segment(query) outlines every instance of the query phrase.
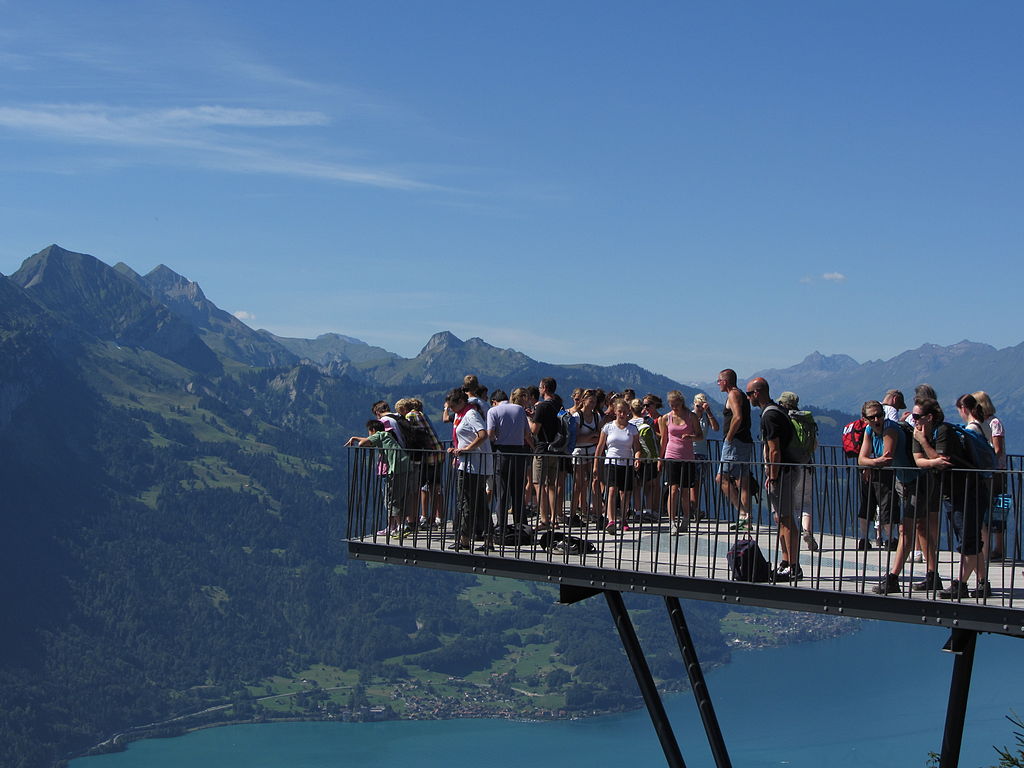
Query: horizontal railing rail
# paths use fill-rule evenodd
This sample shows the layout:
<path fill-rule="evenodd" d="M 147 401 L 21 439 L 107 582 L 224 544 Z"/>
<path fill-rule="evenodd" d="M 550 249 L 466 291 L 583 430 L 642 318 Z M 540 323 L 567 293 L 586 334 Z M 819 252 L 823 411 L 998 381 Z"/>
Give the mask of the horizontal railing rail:
<path fill-rule="evenodd" d="M 972 470 L 903 472 L 860 468 L 836 446 L 821 446 L 815 464 L 766 468 L 762 462 L 733 463 L 732 496 L 719 482 L 720 442 L 707 441 L 709 456 L 679 465 L 653 460 L 610 459 L 586 454 L 540 456 L 510 451 L 455 456 L 449 452 L 407 451 L 389 467 L 383 450 L 351 448 L 346 533 L 348 540 L 418 549 L 441 550 L 723 581 L 767 581 L 801 588 L 884 595 L 890 599 L 934 599 L 1024 608 L 1024 578 L 1014 566 L 1021 554 L 1020 530 L 1024 457 L 1009 456 L 1006 469 L 986 474 Z M 749 489 L 750 504 L 736 504 Z M 757 550 L 766 562 L 755 568 Z M 766 487 L 766 476 L 779 477 Z"/>

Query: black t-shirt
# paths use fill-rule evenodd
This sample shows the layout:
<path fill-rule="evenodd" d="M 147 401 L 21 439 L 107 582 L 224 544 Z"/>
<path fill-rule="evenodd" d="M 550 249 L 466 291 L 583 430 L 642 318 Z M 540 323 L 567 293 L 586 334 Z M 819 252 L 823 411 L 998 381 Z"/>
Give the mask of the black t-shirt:
<path fill-rule="evenodd" d="M 795 430 L 788 415 L 778 406 L 768 406 L 762 410 L 760 425 L 762 441 L 766 443 L 770 440 L 778 440 L 781 452 L 782 462 L 787 463 L 799 463 L 799 457 L 794 456 Z"/>
<path fill-rule="evenodd" d="M 934 428 L 928 440 L 938 453 L 947 457 L 951 460 L 953 469 L 973 468 L 967 448 L 962 442 L 960 437 L 949 423 L 942 422 Z M 942 481 L 948 484 L 948 491 L 944 489 L 944 494 L 955 500 L 963 500 L 965 489 L 969 484 L 972 488 L 978 477 L 977 473 L 970 472 L 950 472 L 942 476 L 949 479 Z M 926 455 L 924 450 L 920 443 L 915 439 L 913 449 L 915 455 Z"/>
<path fill-rule="evenodd" d="M 541 425 L 535 439 L 539 443 L 550 443 L 557 437 L 559 426 L 559 419 L 558 414 L 562 406 L 561 398 L 556 395 L 552 398 L 539 401 L 534 409 L 533 421 Z"/>

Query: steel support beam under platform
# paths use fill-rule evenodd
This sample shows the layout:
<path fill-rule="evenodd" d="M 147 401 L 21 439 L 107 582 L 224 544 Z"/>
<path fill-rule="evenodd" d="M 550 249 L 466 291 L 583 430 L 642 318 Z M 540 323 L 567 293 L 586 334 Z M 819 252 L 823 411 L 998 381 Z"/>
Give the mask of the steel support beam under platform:
<path fill-rule="evenodd" d="M 675 736 L 623 600 L 621 591 L 564 585 L 560 588 L 560 603 L 571 604 L 599 594 L 604 594 L 626 653 L 665 755 L 669 766 L 683 768 L 685 764 Z M 716 764 L 720 768 L 731 768 L 731 764 L 697 656 L 680 603 L 675 597 L 665 597 L 670 617 Z"/>
<path fill-rule="evenodd" d="M 717 768 L 731 768 L 731 762 L 697 655 L 680 602 L 675 596 L 666 596 L 664 599 L 697 705 Z"/>
<path fill-rule="evenodd" d="M 957 768 L 959 760 L 978 632 L 971 630 L 953 629 L 949 640 L 943 650 L 955 654 L 939 764 L 939 768 Z"/>

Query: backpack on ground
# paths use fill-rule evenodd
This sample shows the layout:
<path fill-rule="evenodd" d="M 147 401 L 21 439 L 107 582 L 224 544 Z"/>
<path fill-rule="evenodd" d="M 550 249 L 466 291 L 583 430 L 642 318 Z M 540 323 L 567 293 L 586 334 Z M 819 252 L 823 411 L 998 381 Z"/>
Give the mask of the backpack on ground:
<path fill-rule="evenodd" d="M 495 535 L 495 543 L 507 546 L 523 546 L 532 544 L 534 540 L 533 530 L 529 526 L 517 524 L 505 527 L 503 531 Z"/>
<path fill-rule="evenodd" d="M 867 423 L 862 417 L 844 426 L 842 438 L 842 447 L 845 456 L 853 458 L 859 456 L 860 450 L 864 439 Z"/>
<path fill-rule="evenodd" d="M 771 573 L 769 564 L 755 541 L 749 538 L 739 539 L 727 553 L 727 557 L 733 580 L 749 582 L 767 582 L 771 580 Z"/>
<path fill-rule="evenodd" d="M 549 551 L 577 555 L 596 552 L 597 548 L 592 542 L 558 531 L 547 531 L 538 536 L 537 543 L 541 548 Z"/>

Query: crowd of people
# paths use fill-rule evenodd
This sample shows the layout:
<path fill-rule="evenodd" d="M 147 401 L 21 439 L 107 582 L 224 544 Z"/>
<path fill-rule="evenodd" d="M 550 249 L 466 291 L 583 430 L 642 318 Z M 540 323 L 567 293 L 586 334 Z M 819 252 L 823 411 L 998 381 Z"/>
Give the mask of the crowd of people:
<path fill-rule="evenodd" d="M 450 460 L 455 478 L 454 550 L 490 551 L 498 543 L 517 543 L 524 532 L 593 525 L 611 535 L 630 531 L 630 524 L 668 522 L 670 535 L 680 536 L 705 512 L 699 509 L 702 482 L 710 481 L 709 437 L 721 432 L 721 450 L 712 481 L 736 513 L 730 529 L 741 535 L 752 530 L 752 505 L 762 493 L 778 528 L 779 559 L 772 576 L 776 582 L 795 582 L 803 577 L 799 556 L 801 543 L 811 551 L 820 548 L 813 531 L 814 462 L 817 453 L 816 428 L 794 392 L 783 392 L 775 401 L 765 378 L 754 378 L 741 390 L 734 370 L 724 369 L 716 382 L 726 402 L 719 422 L 703 392 L 689 402 L 679 390 L 667 393 L 666 404 L 658 395 L 576 388 L 565 403 L 553 378 L 545 377 L 537 385 L 490 392 L 472 374 L 446 395 L 441 418 L 452 430 L 443 441 L 417 398 L 374 403 L 366 437 L 353 436 L 347 444 L 376 448 L 389 524 L 378 534 L 399 537 L 445 524 L 444 463 Z M 987 563 L 1003 557 L 1003 525 L 992 512 L 1006 463 L 1005 434 L 987 393 L 964 394 L 956 403 L 963 425 L 947 423 L 934 391 L 927 384 L 919 386 L 909 410 L 900 391 L 890 390 L 881 401 L 866 401 L 860 419 L 847 427 L 860 473 L 858 549 L 870 549 L 867 527 L 876 514 L 885 536 L 882 545 L 892 550 L 889 572 L 873 590 L 880 595 L 902 592 L 901 573 L 914 554 L 926 563 L 925 577 L 909 586 L 945 598 L 988 597 Z M 961 557 L 959 575 L 945 588 L 936 567 L 942 510 L 948 512 Z M 755 457 L 752 408 L 759 408 L 761 456 Z M 983 468 L 976 443 L 987 445 L 992 464 Z M 761 464 L 762 482 L 754 480 L 754 464 Z M 965 468 L 997 471 L 952 472 Z"/>

